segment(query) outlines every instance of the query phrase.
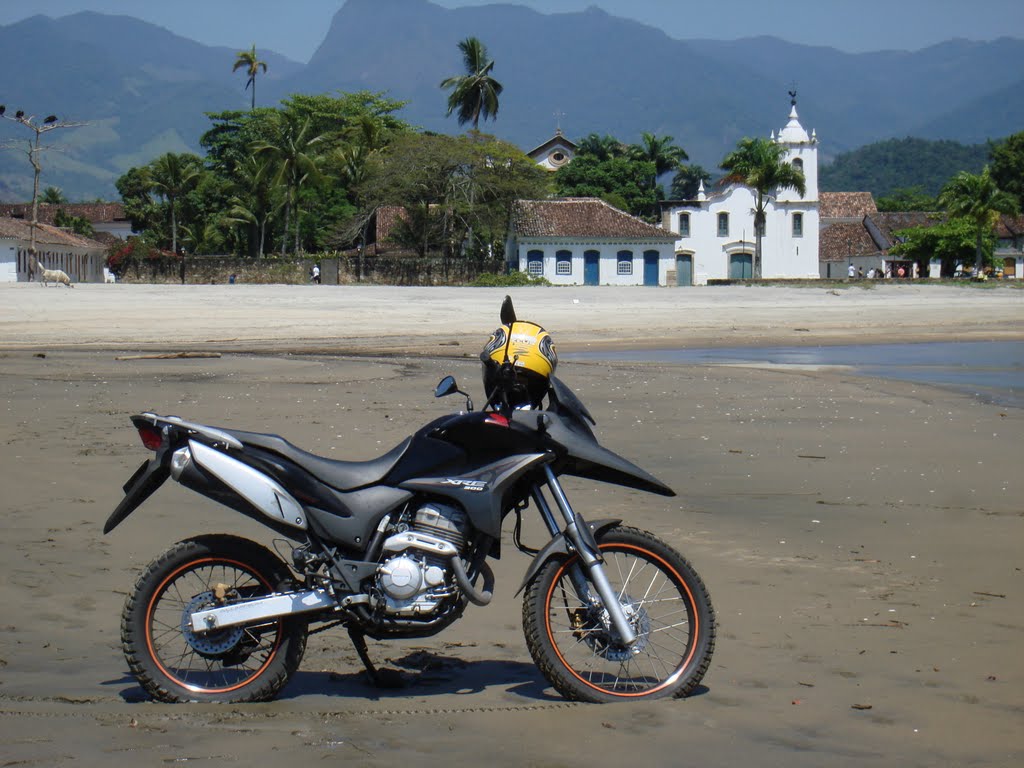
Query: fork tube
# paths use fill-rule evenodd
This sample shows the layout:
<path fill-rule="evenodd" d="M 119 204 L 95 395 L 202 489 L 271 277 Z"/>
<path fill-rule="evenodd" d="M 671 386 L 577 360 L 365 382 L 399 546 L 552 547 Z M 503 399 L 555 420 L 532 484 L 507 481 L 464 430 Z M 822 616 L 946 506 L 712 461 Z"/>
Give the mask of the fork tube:
<path fill-rule="evenodd" d="M 557 536 L 561 531 L 539 486 L 532 487 L 532 498 L 547 528 L 552 536 Z"/>
<path fill-rule="evenodd" d="M 566 522 L 566 533 L 572 543 L 576 548 L 583 564 L 600 596 L 612 623 L 619 634 L 621 642 L 628 647 L 636 641 L 637 637 L 626 617 L 619 599 L 606 576 L 600 551 L 592 551 L 585 538 L 590 532 L 582 533 L 579 524 L 587 525 L 573 510 L 561 486 L 549 465 L 543 467 L 552 494 Z M 593 542 L 593 537 L 588 537 Z"/>

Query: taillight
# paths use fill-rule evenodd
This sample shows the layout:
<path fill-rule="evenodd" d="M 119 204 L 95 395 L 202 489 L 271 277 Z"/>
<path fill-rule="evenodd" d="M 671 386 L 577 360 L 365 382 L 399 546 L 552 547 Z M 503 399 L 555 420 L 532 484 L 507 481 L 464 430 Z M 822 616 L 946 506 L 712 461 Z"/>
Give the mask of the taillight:
<path fill-rule="evenodd" d="M 147 424 L 138 427 L 138 432 L 143 444 L 147 449 L 155 451 L 161 447 L 163 440 L 163 436 L 161 431 L 157 426 Z"/>

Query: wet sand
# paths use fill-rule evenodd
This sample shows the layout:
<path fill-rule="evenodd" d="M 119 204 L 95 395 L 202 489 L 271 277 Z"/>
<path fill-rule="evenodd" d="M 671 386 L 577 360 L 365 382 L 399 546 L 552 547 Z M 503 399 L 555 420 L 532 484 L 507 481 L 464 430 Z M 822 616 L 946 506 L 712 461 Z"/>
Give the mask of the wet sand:
<path fill-rule="evenodd" d="M 108 537 L 100 533 L 125 481 L 145 455 L 127 417 L 146 408 L 210 423 L 282 434 L 308 450 L 339 458 L 369 458 L 390 448 L 421 423 L 459 406 L 456 399 L 433 400 L 432 387 L 447 372 L 478 394 L 475 352 L 495 323 L 502 291 L 347 289 L 224 287 L 79 286 L 73 291 L 17 286 L 0 290 L 0 449 L 6 516 L 0 546 L 0 745 L 5 765 L 295 764 L 333 758 L 368 766 L 406 764 L 580 765 L 584 760 L 661 765 L 1013 765 L 1023 763 L 1024 505 L 1019 479 L 1024 413 L 927 386 L 855 377 L 841 370 L 564 363 L 558 371 L 595 413 L 602 441 L 671 484 L 679 494 L 674 500 L 571 480 L 567 486 L 575 506 L 588 517 L 620 516 L 665 538 L 690 559 L 708 584 L 718 615 L 718 645 L 703 688 L 687 700 L 610 706 L 567 705 L 548 688 L 524 649 L 516 589 L 529 561 L 504 540 L 496 600 L 434 638 L 370 646 L 378 663 L 402 671 L 404 690 L 369 688 L 344 632 L 314 634 L 301 670 L 279 701 L 253 706 L 160 705 L 145 701 L 120 654 L 119 619 L 124 597 L 142 567 L 175 541 L 200 532 L 231 531 L 271 544 L 271 532 L 170 483 Z M 790 336 L 851 340 L 874 335 L 898 314 L 916 338 L 1022 338 L 1024 292 L 886 290 L 740 289 L 734 293 L 529 290 L 513 294 L 522 314 L 543 322 L 567 349 L 712 338 L 713 320 L 738 324 L 720 342 L 791 343 Z M 136 352 L 220 350 L 221 358 L 116 360 Z M 542 543 L 535 525 L 526 538 Z"/>

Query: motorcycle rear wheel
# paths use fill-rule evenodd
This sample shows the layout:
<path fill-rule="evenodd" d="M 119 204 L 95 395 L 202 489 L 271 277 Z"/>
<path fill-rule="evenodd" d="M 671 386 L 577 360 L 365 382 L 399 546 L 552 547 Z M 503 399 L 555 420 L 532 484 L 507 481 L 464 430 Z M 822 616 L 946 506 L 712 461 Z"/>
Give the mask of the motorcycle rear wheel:
<path fill-rule="evenodd" d="M 687 696 L 699 685 L 709 666 L 715 642 L 715 620 L 710 598 L 700 577 L 683 556 L 649 532 L 620 525 L 606 530 L 598 539 L 607 576 L 638 639 L 630 648 L 617 643 L 605 609 L 580 598 L 571 577 L 584 571 L 577 556 L 548 561 L 529 585 L 523 604 L 524 633 L 532 658 L 552 686 L 567 699 L 595 703 Z"/>
<path fill-rule="evenodd" d="M 226 534 L 202 535 L 176 544 L 151 563 L 137 580 L 123 607 L 121 627 L 123 649 L 131 672 L 150 696 L 163 702 L 249 702 L 270 700 L 276 696 L 298 668 L 304 654 L 308 624 L 295 618 L 266 621 L 257 626 L 231 627 L 208 633 L 193 633 L 187 617 L 196 610 L 229 604 L 233 600 L 260 596 L 291 587 L 291 575 L 284 563 L 267 549 L 251 541 Z"/>

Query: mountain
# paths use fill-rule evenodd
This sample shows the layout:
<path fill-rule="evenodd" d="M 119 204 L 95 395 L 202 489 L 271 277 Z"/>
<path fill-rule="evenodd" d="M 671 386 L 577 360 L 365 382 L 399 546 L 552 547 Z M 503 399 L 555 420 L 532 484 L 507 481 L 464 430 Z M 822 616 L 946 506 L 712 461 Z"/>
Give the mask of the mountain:
<path fill-rule="evenodd" d="M 922 193 L 934 197 L 951 178 L 961 170 L 978 174 L 988 161 L 989 147 L 987 143 L 968 145 L 949 140 L 930 140 L 909 137 L 901 139 L 889 139 L 869 144 L 836 157 L 833 163 L 820 169 L 819 186 L 822 191 L 842 191 L 853 190 L 870 192 L 877 198 L 891 195 L 898 189 L 920 187 Z"/>
<path fill-rule="evenodd" d="M 53 112 L 68 121 L 85 122 L 86 126 L 50 133 L 47 137 L 56 149 L 43 155 L 43 184 L 60 186 L 71 199 L 87 196 L 116 197 L 113 181 L 131 166 L 143 164 L 165 151 L 196 151 L 200 134 L 210 125 L 203 112 L 248 107 L 250 98 L 244 90 L 244 75 L 230 72 L 237 51 L 231 48 L 206 46 L 173 34 L 163 28 L 128 17 L 84 12 L 56 19 L 38 15 L 0 29 L 0 71 L 7 72 L 0 97 L 6 106 L 42 116 Z M 31 195 L 31 171 L 23 152 L 0 152 L 0 196 L 24 200 Z M 302 66 L 270 51 L 257 51 L 268 64 L 267 81 L 288 76 Z M 19 126 L 0 120 L 0 142 L 22 146 L 33 134 Z"/>
<path fill-rule="evenodd" d="M 400 117 L 425 129 L 454 134 L 465 130 L 445 114 L 447 94 L 438 83 L 463 69 L 457 42 L 471 35 L 483 40 L 496 63 L 493 76 L 504 85 L 497 121 L 480 126 L 528 150 L 549 138 L 559 124 L 570 138 L 609 133 L 627 142 L 638 141 L 642 131 L 673 135 L 694 161 L 711 170 L 742 136 L 766 135 L 786 123 L 787 91 L 797 84 L 802 124 L 817 131 L 824 160 L 875 141 L 910 135 L 975 143 L 1012 134 L 1024 127 L 1024 103 L 1019 99 L 1024 69 L 1024 40 L 1005 38 L 987 43 L 953 40 L 918 51 L 883 51 L 855 54 L 763 37 L 735 41 L 675 40 L 657 29 L 592 8 L 581 12 L 548 14 L 509 4 L 446 9 L 426 0 L 347 0 L 336 14 L 322 42 L 305 67 L 258 47 L 270 69 L 258 82 L 258 102 L 272 105 L 292 92 L 317 93 L 368 89 L 410 102 Z M 8 74 L 0 98 L 5 104 L 90 122 L 88 127 L 58 132 L 55 143 L 65 150 L 45 156 L 43 183 L 61 187 L 71 198 L 115 195 L 112 183 L 120 173 L 165 151 L 198 150 L 198 138 L 210 124 L 203 112 L 248 107 L 243 75 L 231 72 L 235 49 L 201 45 L 134 18 L 83 13 L 56 19 L 38 16 L 0 28 L 0 70 Z M 32 177 L 23 153 L 0 152 L 0 198 L 27 198 Z M 28 133 L 0 120 L 0 142 Z"/>

